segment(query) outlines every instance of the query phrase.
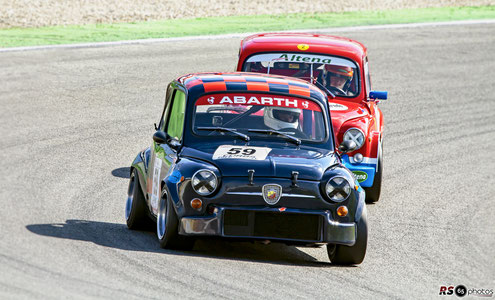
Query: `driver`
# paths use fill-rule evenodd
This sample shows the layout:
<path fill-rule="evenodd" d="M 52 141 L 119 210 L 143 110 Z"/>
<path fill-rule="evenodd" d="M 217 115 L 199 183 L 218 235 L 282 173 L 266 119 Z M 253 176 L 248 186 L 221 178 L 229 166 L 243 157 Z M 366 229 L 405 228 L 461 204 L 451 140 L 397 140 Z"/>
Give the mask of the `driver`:
<path fill-rule="evenodd" d="M 299 117 L 301 113 L 301 109 L 296 108 L 278 107 L 264 107 L 264 124 L 269 127 L 275 130 L 286 129 L 298 129 L 299 121 Z"/>
<path fill-rule="evenodd" d="M 325 65 L 325 69 L 327 72 L 327 87 L 330 91 L 335 92 L 338 94 L 348 95 L 348 90 L 353 77 L 353 70 L 351 67 L 334 65 Z"/>

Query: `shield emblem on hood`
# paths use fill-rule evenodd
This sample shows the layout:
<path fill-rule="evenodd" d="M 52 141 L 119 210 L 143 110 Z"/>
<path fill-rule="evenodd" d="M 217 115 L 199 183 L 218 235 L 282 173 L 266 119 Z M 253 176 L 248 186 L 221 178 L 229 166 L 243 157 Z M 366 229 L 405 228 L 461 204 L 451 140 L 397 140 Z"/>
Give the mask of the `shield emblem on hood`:
<path fill-rule="evenodd" d="M 276 184 L 267 184 L 262 187 L 262 189 L 263 197 L 266 203 L 272 205 L 276 204 L 279 200 L 282 194 L 282 188 L 280 185 Z"/>

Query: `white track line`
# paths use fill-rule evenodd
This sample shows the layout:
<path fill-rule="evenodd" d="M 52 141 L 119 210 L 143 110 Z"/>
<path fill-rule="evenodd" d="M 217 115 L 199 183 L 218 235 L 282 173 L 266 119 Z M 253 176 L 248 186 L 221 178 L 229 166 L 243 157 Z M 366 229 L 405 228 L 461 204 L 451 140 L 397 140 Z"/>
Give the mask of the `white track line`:
<path fill-rule="evenodd" d="M 150 39 L 130 40 L 107 42 L 86 43 L 74 44 L 51 45 L 41 46 L 16 47 L 8 48 L 0 48 L 0 52 L 28 51 L 39 50 L 45 50 L 61 48 L 87 48 L 113 46 L 123 45 L 142 44 L 160 43 L 199 40 L 227 39 L 232 38 L 241 38 L 256 33 L 236 33 L 232 34 L 214 35 L 180 37 L 170 38 L 160 38 Z M 398 24 L 378 25 L 343 27 L 337 27 L 322 29 L 309 29 L 299 30 L 277 31 L 275 32 L 313 32 L 317 33 L 328 32 L 332 33 L 337 32 L 347 32 L 367 30 L 395 29 L 398 28 L 412 28 L 434 26 L 470 25 L 475 24 L 495 24 L 495 19 L 488 19 L 486 20 L 471 20 L 459 21 L 437 22 L 414 23 Z"/>

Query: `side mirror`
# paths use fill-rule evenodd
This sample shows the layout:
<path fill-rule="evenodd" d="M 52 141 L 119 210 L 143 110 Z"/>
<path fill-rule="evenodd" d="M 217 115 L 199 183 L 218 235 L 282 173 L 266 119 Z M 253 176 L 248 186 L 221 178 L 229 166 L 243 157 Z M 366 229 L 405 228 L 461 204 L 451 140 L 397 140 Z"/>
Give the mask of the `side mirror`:
<path fill-rule="evenodd" d="M 160 144 L 164 144 L 167 143 L 167 136 L 165 132 L 161 131 L 156 131 L 154 135 L 153 134 L 153 139 L 156 143 Z"/>
<path fill-rule="evenodd" d="M 388 92 L 384 91 L 371 91 L 369 94 L 369 98 L 373 100 L 379 99 L 380 100 L 386 100 L 388 96 Z"/>
<path fill-rule="evenodd" d="M 346 140 L 341 143 L 338 148 L 342 153 L 345 153 L 350 152 L 356 149 L 357 148 L 357 144 L 354 141 L 350 140 Z"/>
<path fill-rule="evenodd" d="M 178 140 L 173 138 L 169 138 L 169 137 L 165 132 L 161 131 L 157 131 L 153 136 L 153 140 L 157 143 L 160 144 L 166 144 L 171 148 L 177 151 L 180 148 L 181 144 Z"/>

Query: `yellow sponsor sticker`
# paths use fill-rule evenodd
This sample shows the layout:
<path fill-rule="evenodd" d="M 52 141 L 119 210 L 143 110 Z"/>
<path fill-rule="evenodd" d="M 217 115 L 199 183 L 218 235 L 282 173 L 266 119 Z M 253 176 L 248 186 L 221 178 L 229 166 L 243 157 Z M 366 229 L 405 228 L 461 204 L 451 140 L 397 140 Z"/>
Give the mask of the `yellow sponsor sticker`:
<path fill-rule="evenodd" d="M 297 45 L 297 48 L 302 51 L 308 50 L 309 49 L 309 45 L 305 44 L 301 44 Z"/>

